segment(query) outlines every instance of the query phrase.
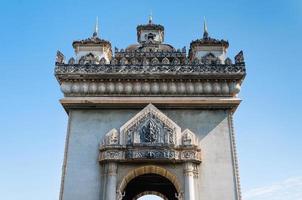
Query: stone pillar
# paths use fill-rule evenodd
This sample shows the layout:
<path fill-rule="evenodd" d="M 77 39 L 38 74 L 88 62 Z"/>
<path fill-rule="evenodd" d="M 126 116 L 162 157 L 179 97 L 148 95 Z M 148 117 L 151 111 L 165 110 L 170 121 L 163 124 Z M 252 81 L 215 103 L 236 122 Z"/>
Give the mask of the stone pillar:
<path fill-rule="evenodd" d="M 116 200 L 116 192 L 117 176 L 117 163 L 113 162 L 109 162 L 107 165 L 107 175 L 106 192 L 105 190 L 106 195 L 105 200 Z"/>
<path fill-rule="evenodd" d="M 189 162 L 187 162 L 186 164 L 185 162 L 184 169 L 185 187 L 185 196 L 184 200 L 195 200 L 194 180 L 194 167 L 193 163 Z"/>

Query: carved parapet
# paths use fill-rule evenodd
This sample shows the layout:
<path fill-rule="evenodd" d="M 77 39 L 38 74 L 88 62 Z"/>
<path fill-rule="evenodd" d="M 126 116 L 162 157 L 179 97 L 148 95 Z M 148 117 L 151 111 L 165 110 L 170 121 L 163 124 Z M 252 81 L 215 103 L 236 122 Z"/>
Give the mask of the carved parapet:
<path fill-rule="evenodd" d="M 117 75 L 115 76 L 126 75 L 159 75 L 161 74 L 178 76 L 176 75 L 182 75 L 189 76 L 187 75 L 197 76 L 220 77 L 218 76 L 227 77 L 227 76 L 241 78 L 246 74 L 245 65 L 241 63 L 235 64 L 205 64 L 195 63 L 192 61 L 195 64 L 182 65 L 168 64 L 167 58 L 163 64 L 151 65 L 144 66 L 143 64 L 133 65 L 130 60 L 124 61 L 120 64 L 83 64 L 69 64 L 57 63 L 55 70 L 55 74 L 59 79 L 63 75 L 95 75 L 100 76 L 105 75 L 110 76 Z"/>
<path fill-rule="evenodd" d="M 186 52 L 184 48 L 181 52 L 180 50 L 176 51 L 177 50 L 173 51 L 157 50 L 156 50 L 152 52 L 148 51 L 141 50 L 127 51 L 126 51 L 122 49 L 120 51 L 117 49 L 115 49 L 115 56 L 116 58 L 127 57 L 146 57 L 151 58 L 156 57 L 160 58 L 169 57 L 186 57 Z"/>
<path fill-rule="evenodd" d="M 208 65 L 204 64 L 176 65 L 180 61 L 170 61 L 165 58 L 161 61 L 167 64 L 162 64 L 158 63 L 158 59 L 153 59 L 150 61 L 146 61 L 145 65 L 132 65 L 127 62 L 132 62 L 137 63 L 136 59 L 122 61 L 125 65 L 101 64 L 89 64 L 85 65 L 56 63 L 55 74 L 61 85 L 61 89 L 65 96 L 129 96 L 136 96 L 140 95 L 149 96 L 235 96 L 240 90 L 240 86 L 245 74 L 245 67 L 243 63 L 237 64 L 230 64 L 229 60 L 227 61 L 229 64 Z"/>

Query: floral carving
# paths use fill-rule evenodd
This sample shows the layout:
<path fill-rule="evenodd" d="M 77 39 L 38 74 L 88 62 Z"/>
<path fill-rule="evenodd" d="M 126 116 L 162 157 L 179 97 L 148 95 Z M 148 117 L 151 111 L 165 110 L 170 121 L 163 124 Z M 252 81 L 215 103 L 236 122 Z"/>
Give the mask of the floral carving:
<path fill-rule="evenodd" d="M 163 57 L 162 64 L 170 64 L 170 62 L 168 58 L 166 56 L 164 59 Z"/>
<path fill-rule="evenodd" d="M 153 58 L 151 61 L 151 64 L 154 65 L 158 65 L 159 64 L 159 60 L 157 58 Z"/>

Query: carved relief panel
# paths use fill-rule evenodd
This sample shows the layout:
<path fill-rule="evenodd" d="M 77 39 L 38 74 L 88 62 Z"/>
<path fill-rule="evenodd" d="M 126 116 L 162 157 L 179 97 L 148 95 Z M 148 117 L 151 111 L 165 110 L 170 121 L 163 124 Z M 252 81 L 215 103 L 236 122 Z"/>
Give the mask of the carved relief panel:
<path fill-rule="evenodd" d="M 195 134 L 188 129 L 181 132 L 181 128 L 174 122 L 151 104 L 150 104 L 142 110 L 120 128 L 120 133 L 115 129 L 113 129 L 107 133 L 100 147 L 100 161 L 112 160 L 124 162 L 127 161 L 132 162 L 149 160 L 152 159 L 164 161 L 182 162 L 186 161 L 201 162 L 201 157 L 200 150 L 198 147 L 198 143 Z"/>

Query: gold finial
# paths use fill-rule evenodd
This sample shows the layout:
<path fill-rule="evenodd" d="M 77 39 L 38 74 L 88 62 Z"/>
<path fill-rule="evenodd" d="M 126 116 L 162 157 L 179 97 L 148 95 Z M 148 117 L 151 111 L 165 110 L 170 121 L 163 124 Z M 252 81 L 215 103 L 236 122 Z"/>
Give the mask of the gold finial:
<path fill-rule="evenodd" d="M 96 22 L 94 30 L 93 37 L 98 37 L 99 27 L 98 17 L 96 17 Z"/>
<path fill-rule="evenodd" d="M 203 38 L 208 38 L 208 30 L 205 16 L 204 19 L 204 23 L 203 30 L 204 28 Z"/>
<path fill-rule="evenodd" d="M 149 18 L 149 24 L 152 24 L 153 19 L 152 12 L 153 11 L 150 11 Z"/>

